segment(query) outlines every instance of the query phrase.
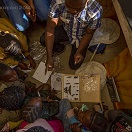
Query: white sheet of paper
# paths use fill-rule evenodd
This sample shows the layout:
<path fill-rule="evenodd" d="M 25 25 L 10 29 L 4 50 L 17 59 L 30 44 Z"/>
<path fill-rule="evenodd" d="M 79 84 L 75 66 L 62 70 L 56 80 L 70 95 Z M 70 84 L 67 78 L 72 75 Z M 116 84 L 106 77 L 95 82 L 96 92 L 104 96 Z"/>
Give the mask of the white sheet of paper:
<path fill-rule="evenodd" d="M 41 61 L 34 74 L 33 73 L 33 78 L 34 78 L 39 81 L 43 83 L 46 83 L 48 80 L 52 72 L 53 71 L 47 71 L 46 75 L 45 76 L 45 71 L 46 67 L 44 62 Z"/>

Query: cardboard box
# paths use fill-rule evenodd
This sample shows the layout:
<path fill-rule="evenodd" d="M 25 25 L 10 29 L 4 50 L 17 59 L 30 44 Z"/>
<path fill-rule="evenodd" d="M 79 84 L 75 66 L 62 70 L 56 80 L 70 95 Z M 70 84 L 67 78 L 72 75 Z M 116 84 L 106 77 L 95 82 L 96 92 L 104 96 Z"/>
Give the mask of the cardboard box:
<path fill-rule="evenodd" d="M 92 102 L 99 103 L 101 102 L 100 91 L 100 75 L 84 76 L 77 75 L 73 75 L 65 74 L 64 76 L 63 74 L 62 81 L 62 98 L 66 98 L 70 100 L 72 102 Z"/>

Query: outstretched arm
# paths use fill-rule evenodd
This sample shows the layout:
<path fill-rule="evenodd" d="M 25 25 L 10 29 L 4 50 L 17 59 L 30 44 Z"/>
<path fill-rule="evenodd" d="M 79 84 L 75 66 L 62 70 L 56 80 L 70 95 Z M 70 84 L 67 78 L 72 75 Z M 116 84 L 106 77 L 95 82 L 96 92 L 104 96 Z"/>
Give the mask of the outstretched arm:
<path fill-rule="evenodd" d="M 54 41 L 54 31 L 56 26 L 58 22 L 58 18 L 48 18 L 46 29 L 45 36 L 45 42 L 47 54 L 46 69 L 46 73 L 48 69 L 49 71 L 53 69 L 54 65 L 53 67 L 53 62 L 52 53 Z"/>
<path fill-rule="evenodd" d="M 82 55 L 83 50 L 89 45 L 89 43 L 91 40 L 95 31 L 95 29 L 91 29 L 87 28 L 87 30 L 85 34 L 83 35 L 78 48 L 75 54 L 74 59 L 74 63 L 76 64 L 82 62 L 84 58 Z"/>

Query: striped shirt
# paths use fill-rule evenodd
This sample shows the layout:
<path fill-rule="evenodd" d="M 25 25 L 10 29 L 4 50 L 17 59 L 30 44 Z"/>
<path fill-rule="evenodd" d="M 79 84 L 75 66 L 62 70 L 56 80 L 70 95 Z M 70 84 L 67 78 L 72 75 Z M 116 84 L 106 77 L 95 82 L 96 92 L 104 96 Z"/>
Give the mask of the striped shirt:
<path fill-rule="evenodd" d="M 79 43 L 82 37 L 86 32 L 87 28 L 92 29 L 97 29 L 101 24 L 101 19 L 102 13 L 103 11 L 102 6 L 98 5 L 100 4 L 94 0 L 89 0 L 86 4 L 84 9 L 76 15 L 74 15 L 68 12 L 66 7 L 65 4 L 65 0 L 52 0 L 52 2 L 50 6 L 49 17 L 52 18 L 60 18 L 62 20 L 63 24 L 63 26 L 65 30 L 66 31 L 69 38 L 69 40 L 71 43 L 72 44 L 76 43 L 76 47 L 80 46 L 79 45 Z"/>

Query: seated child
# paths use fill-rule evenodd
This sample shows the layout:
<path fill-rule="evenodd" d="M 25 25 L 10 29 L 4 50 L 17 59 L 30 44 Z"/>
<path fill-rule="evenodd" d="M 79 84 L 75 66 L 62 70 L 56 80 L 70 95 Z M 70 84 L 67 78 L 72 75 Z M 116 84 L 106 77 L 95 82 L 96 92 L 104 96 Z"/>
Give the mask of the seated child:
<path fill-rule="evenodd" d="M 37 88 L 36 92 L 33 92 L 29 94 L 28 95 L 25 99 L 24 104 L 22 110 L 22 116 L 24 120 L 30 123 L 34 122 L 36 119 L 41 118 L 49 120 L 51 120 L 54 116 L 55 115 L 59 112 L 59 101 L 60 99 L 53 95 L 52 96 L 51 87 L 49 84 L 44 84 L 42 85 L 41 86 Z M 31 115 L 32 111 L 36 111 L 36 117 Z"/>
<path fill-rule="evenodd" d="M 3 125 L 9 124 L 10 129 L 12 129 L 19 125 L 21 122 L 21 109 L 23 105 L 24 99 L 27 95 L 29 93 L 33 91 L 34 90 L 35 92 L 35 84 L 34 84 L 30 82 L 22 82 L 24 81 L 20 82 L 17 81 L 10 86 L 6 88 L 2 91 L 1 89 L 0 92 L 0 130 L 5 126 Z"/>
<path fill-rule="evenodd" d="M 23 107 L 22 112 L 22 116 L 23 120 L 29 123 L 33 123 L 36 119 L 40 118 L 42 119 L 46 119 L 48 122 L 49 123 L 53 121 L 57 122 L 57 121 L 61 120 L 62 123 L 64 127 L 64 130 L 66 132 L 70 132 L 70 127 L 66 116 L 66 112 L 70 109 L 71 109 L 71 105 L 69 101 L 70 100 L 65 99 L 61 99 L 61 100 L 57 97 L 51 92 L 51 86 L 48 84 L 44 84 L 38 88 L 38 90 L 39 92 L 35 95 L 32 94 L 32 99 L 30 94 L 30 96 Z M 60 127 L 56 125 L 53 128 L 55 132 L 59 132 L 56 130 Z M 35 115 L 31 113 L 35 112 Z M 63 131 L 59 131 L 62 132 L 64 132 Z"/>
<path fill-rule="evenodd" d="M 17 66 L 24 70 L 29 70 L 27 69 L 32 68 L 34 69 L 36 65 L 34 61 L 29 54 L 28 49 L 27 41 L 25 36 L 20 32 L 12 26 L 12 25 L 7 19 L 1 18 L 0 19 L 0 62 L 14 67 Z M 28 60 L 26 62 L 25 64 L 25 59 Z"/>
<path fill-rule="evenodd" d="M 20 86 L 12 86 L 7 88 L 6 88 L 1 92 L 0 93 L 0 131 L 4 125 L 9 121 L 16 121 L 20 120 L 20 111 L 17 110 L 20 110 L 23 104 L 23 100 L 25 97 L 25 88 Z"/>
<path fill-rule="evenodd" d="M 69 122 L 71 125 L 71 130 L 74 132 L 105 132 L 105 131 L 107 127 L 107 120 L 104 116 L 104 115 L 98 112 L 94 111 L 87 110 L 85 111 L 79 110 L 78 115 L 77 113 L 77 118 L 74 113 L 74 109 L 69 109 L 71 110 L 67 111 L 67 116 L 69 120 Z"/>

